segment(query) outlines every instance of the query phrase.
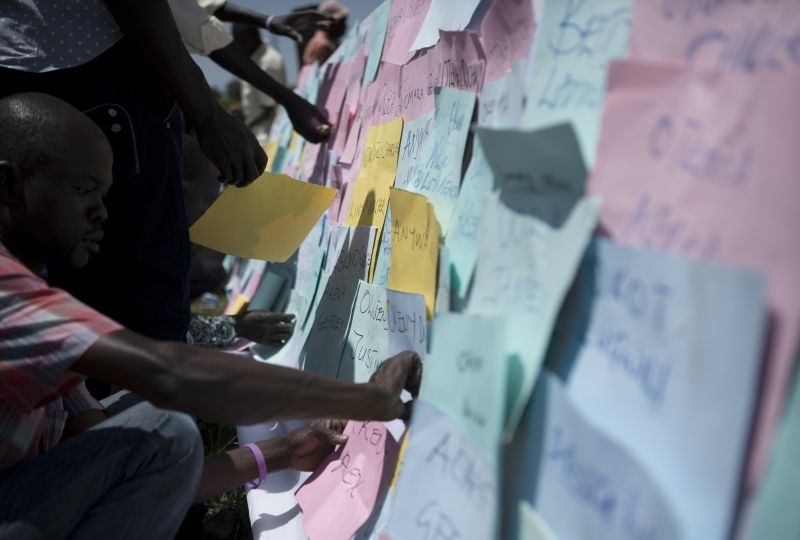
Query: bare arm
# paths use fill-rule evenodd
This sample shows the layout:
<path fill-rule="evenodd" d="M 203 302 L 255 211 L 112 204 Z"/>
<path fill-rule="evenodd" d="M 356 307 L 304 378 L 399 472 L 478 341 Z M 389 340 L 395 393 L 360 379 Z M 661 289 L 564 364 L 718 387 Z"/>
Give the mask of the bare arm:
<path fill-rule="evenodd" d="M 226 2 L 213 13 L 216 17 L 223 21 L 248 25 L 264 28 L 275 34 L 286 36 L 302 44 L 303 38 L 301 32 L 309 29 L 329 27 L 334 21 L 329 17 L 315 10 L 305 10 L 284 15 L 270 17 L 264 14 Z"/>
<path fill-rule="evenodd" d="M 265 28 L 267 27 L 267 15 L 239 6 L 226 2 L 213 12 L 216 17 L 225 22 L 238 23 Z"/>
<path fill-rule="evenodd" d="M 216 101 L 201 71 L 191 58 L 182 42 L 166 0 L 106 0 L 109 9 L 125 35 L 133 42 L 146 61 L 153 65 L 166 85 L 174 95 L 184 113 L 197 130 L 201 147 L 206 155 L 217 167 L 223 178 L 236 185 L 246 185 L 259 176 L 266 166 L 266 156 L 255 138 L 244 125 L 227 114 Z"/>
<path fill-rule="evenodd" d="M 347 437 L 341 433 L 342 424 L 340 429 L 335 428 L 336 421 L 317 421 L 308 426 L 295 430 L 283 437 L 258 442 L 257 445 L 265 459 L 268 474 L 288 468 L 306 471 L 314 471 L 337 445 L 347 442 Z M 234 489 L 251 480 L 258 478 L 259 474 L 257 462 L 251 451 L 246 448 L 239 448 L 216 455 L 206 457 L 201 478 L 195 498 L 195 502 L 202 502 L 222 493 Z"/>
<path fill-rule="evenodd" d="M 237 448 L 215 455 L 205 457 L 203 469 L 194 502 L 202 502 L 210 499 L 220 494 L 237 488 L 245 483 L 258 478 L 259 474 L 256 460 L 249 448 Z M 285 469 L 289 466 L 284 444 L 282 438 L 263 441 L 258 445 L 264 455 L 268 473 Z"/>
<path fill-rule="evenodd" d="M 421 367 L 418 358 L 412 352 L 403 353 L 382 364 L 370 383 L 353 384 L 301 371 L 258 362 L 237 356 L 177 343 L 155 341 L 127 330 L 121 330 L 98 339 L 73 366 L 74 371 L 134 391 L 158 406 L 182 411 L 214 422 L 226 424 L 250 424 L 276 419 L 305 418 L 343 418 L 361 420 L 387 420 L 402 416 L 406 409 L 399 397 L 404 385 L 414 392 L 418 389 Z"/>
<path fill-rule="evenodd" d="M 234 42 L 225 47 L 214 51 L 209 56 L 212 60 L 226 70 L 249 83 L 262 92 L 272 97 L 285 108 L 296 131 L 307 140 L 313 143 L 322 142 L 330 136 L 331 126 L 324 114 L 316 107 L 278 82 L 258 67 L 242 48 Z"/>

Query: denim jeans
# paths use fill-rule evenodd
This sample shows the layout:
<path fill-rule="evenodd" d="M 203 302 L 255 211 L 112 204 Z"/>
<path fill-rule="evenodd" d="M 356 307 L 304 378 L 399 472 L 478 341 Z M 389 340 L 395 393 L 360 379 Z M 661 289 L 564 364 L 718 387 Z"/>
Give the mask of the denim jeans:
<path fill-rule="evenodd" d="M 159 409 L 129 393 L 123 392 L 110 397 L 107 412 L 114 416 L 82 433 L 78 434 L 36 457 L 0 474 L 0 537 L 18 540 L 95 539 L 169 540 L 173 538 L 193 499 L 203 466 L 203 445 L 195 423 L 188 415 Z"/>

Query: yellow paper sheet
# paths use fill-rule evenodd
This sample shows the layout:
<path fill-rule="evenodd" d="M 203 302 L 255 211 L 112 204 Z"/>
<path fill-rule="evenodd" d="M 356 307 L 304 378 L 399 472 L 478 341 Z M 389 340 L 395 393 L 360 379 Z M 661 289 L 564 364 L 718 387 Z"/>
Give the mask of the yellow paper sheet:
<path fill-rule="evenodd" d="M 371 127 L 368 132 L 362 157 L 362 167 L 351 188 L 353 192 L 346 222 L 347 226 L 368 226 L 377 227 L 380 233 L 386 215 L 390 188 L 394 183 L 403 124 L 403 118 L 399 117 L 389 122 Z"/>
<path fill-rule="evenodd" d="M 296 180 L 284 175 L 265 173 L 252 184 L 244 188 L 228 187 L 208 210 L 190 229 L 190 237 L 193 242 L 221 252 L 241 257 L 278 262 L 284 262 L 294 253 L 309 232 L 334 199 L 337 190 Z"/>
<path fill-rule="evenodd" d="M 249 303 L 249 299 L 244 294 L 240 294 L 235 300 L 234 302 L 230 304 L 225 311 L 225 315 L 236 315 L 243 311 L 244 306 Z"/>
<path fill-rule="evenodd" d="M 438 257 L 439 251 L 440 227 L 435 217 L 433 207 L 424 196 L 391 187 L 392 215 L 392 235 L 391 258 L 388 283 L 389 289 L 424 295 L 428 320 L 432 318 L 435 302 Z"/>
<path fill-rule="evenodd" d="M 278 152 L 279 144 L 278 139 L 272 139 L 267 143 L 262 146 L 263 149 L 267 155 L 268 160 L 267 171 L 273 172 L 272 170 L 274 159 Z"/>

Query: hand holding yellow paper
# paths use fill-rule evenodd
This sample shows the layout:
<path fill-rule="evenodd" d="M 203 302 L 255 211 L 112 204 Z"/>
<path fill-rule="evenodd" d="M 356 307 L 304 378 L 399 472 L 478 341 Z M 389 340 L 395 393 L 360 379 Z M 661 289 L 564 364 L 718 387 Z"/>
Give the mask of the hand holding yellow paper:
<path fill-rule="evenodd" d="M 312 228 L 331 203 L 336 193 L 334 189 L 295 180 L 285 175 L 265 173 L 251 185 L 243 188 L 229 187 L 190 229 L 190 237 L 193 242 L 221 252 L 245 258 L 284 262 L 294 253 Z"/>
<path fill-rule="evenodd" d="M 434 214 L 433 207 L 424 196 L 398 189 L 391 188 L 392 212 L 392 238 L 391 261 L 388 284 L 390 289 L 403 292 L 422 294 L 425 299 L 426 310 L 428 319 L 432 319 L 435 303 L 440 228 Z"/>

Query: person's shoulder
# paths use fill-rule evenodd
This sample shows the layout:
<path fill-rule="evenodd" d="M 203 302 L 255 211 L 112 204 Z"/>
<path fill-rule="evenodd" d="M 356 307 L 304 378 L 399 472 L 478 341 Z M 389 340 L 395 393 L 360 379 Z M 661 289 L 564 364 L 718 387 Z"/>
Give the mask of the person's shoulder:
<path fill-rule="evenodd" d="M 14 278 L 23 278 L 26 280 L 40 281 L 44 286 L 44 281 L 32 272 L 0 243 L 0 282 L 5 282 Z"/>

